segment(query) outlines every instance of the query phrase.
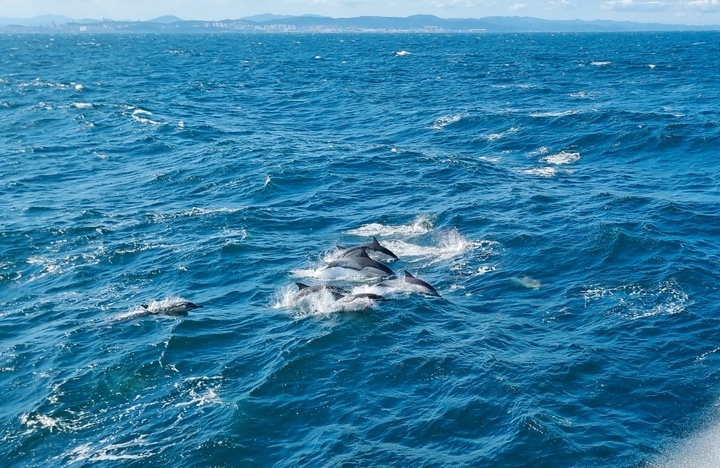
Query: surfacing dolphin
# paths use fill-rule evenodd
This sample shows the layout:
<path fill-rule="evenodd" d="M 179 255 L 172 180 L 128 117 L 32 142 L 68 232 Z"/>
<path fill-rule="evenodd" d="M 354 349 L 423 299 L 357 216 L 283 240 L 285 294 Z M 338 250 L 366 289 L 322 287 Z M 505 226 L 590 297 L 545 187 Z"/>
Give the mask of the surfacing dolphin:
<path fill-rule="evenodd" d="M 303 283 L 294 283 L 299 287 L 296 296 L 299 300 L 303 300 L 307 298 L 312 294 L 320 294 L 329 293 L 332 297 L 333 301 L 332 305 L 327 306 L 330 310 L 343 311 L 350 311 L 367 310 L 373 307 L 376 303 L 390 300 L 378 294 L 370 293 L 364 293 L 352 294 L 342 288 L 331 285 L 319 285 L 309 286 Z"/>
<path fill-rule="evenodd" d="M 298 289 L 297 295 L 300 297 L 303 297 L 313 293 L 321 293 L 325 291 L 329 292 L 335 300 L 339 299 L 347 295 L 349 293 L 347 291 L 339 287 L 330 285 L 319 285 L 309 286 L 303 283 L 296 282 Z"/>
<path fill-rule="evenodd" d="M 391 300 L 378 294 L 368 293 L 360 293 L 358 294 L 354 294 L 342 297 L 336 301 L 335 305 L 339 306 L 339 311 L 352 311 L 369 310 L 378 302 L 383 302 Z"/>
<path fill-rule="evenodd" d="M 152 307 L 147 304 L 141 304 L 141 307 L 146 310 L 150 314 L 158 314 L 176 316 L 187 315 L 190 310 L 204 307 L 201 305 L 195 304 L 189 301 L 180 301 L 182 302 L 177 302 L 164 306 Z"/>
<path fill-rule="evenodd" d="M 436 297 L 442 297 L 435 288 L 428 283 L 415 277 L 406 270 L 403 279 L 384 281 L 378 285 L 382 287 L 395 287 Z"/>
<path fill-rule="evenodd" d="M 340 268 L 352 270 L 363 275 L 373 277 L 385 277 L 396 275 L 388 266 L 378 261 L 371 259 L 366 252 L 364 247 L 360 247 L 359 252 L 351 256 L 345 256 L 329 263 L 325 268 Z"/>
<path fill-rule="evenodd" d="M 338 246 L 338 248 L 342 250 L 341 254 L 343 257 L 359 255 L 363 249 L 367 252 L 369 251 L 382 256 L 396 260 L 398 260 L 397 255 L 379 243 L 375 236 L 372 237 L 372 242 L 365 244 L 348 248 Z M 382 259 L 386 261 L 386 258 Z"/>

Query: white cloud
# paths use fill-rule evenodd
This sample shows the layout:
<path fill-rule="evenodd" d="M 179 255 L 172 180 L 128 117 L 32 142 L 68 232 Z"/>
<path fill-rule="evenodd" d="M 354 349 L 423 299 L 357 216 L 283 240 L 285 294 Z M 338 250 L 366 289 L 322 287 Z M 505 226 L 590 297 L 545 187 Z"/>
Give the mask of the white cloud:
<path fill-rule="evenodd" d="M 617 11 L 639 11 L 643 12 L 652 11 L 663 11 L 668 9 L 671 5 L 668 3 L 660 1 L 646 1 L 624 0 L 614 0 L 612 1 L 607 1 L 604 6 L 605 9 Z"/>
<path fill-rule="evenodd" d="M 527 6 L 527 4 L 522 3 L 518 3 L 509 7 L 510 10 L 517 11 L 524 10 Z"/>
<path fill-rule="evenodd" d="M 686 3 L 687 7 L 691 9 L 706 13 L 720 12 L 720 0 L 694 0 Z"/>

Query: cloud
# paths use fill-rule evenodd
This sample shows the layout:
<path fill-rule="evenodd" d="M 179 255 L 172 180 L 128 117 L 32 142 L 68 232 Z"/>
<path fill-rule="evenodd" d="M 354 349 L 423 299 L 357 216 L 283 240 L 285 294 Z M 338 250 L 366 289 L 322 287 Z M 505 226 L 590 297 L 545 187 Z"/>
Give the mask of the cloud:
<path fill-rule="evenodd" d="M 555 10 L 569 10 L 575 8 L 575 6 L 572 1 L 566 0 L 550 0 L 545 8 L 545 9 L 550 11 Z"/>
<path fill-rule="evenodd" d="M 686 3 L 687 7 L 690 9 L 705 13 L 720 12 L 720 0 L 698 0 L 694 1 L 690 1 Z"/>
<path fill-rule="evenodd" d="M 509 7 L 510 10 L 517 11 L 524 10 L 527 6 L 527 4 L 522 3 L 518 3 Z"/>
<path fill-rule="evenodd" d="M 669 3 L 660 1 L 646 1 L 624 0 L 615 0 L 613 1 L 607 1 L 604 6 L 605 9 L 616 11 L 638 11 L 642 12 L 655 11 L 663 11 L 668 9 L 672 6 Z M 714 2 L 718 0 L 710 0 Z"/>

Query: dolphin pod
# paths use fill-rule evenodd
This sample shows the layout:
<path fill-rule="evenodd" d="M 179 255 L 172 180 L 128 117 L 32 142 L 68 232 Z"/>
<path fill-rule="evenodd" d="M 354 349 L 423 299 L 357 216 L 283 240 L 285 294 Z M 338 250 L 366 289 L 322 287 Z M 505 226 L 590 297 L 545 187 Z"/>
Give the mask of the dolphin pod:
<path fill-rule="evenodd" d="M 414 276 L 405 269 L 403 278 L 397 278 L 395 272 L 388 266 L 377 259 L 399 260 L 398 256 L 389 249 L 381 245 L 376 237 L 372 237 L 372 242 L 351 247 L 338 246 L 339 256 L 325 264 L 322 270 L 335 269 L 342 269 L 352 274 L 382 280 L 376 286 L 382 288 L 395 288 L 409 292 L 413 292 L 434 297 L 441 297 L 435 288 L 428 283 Z M 371 293 L 363 293 L 353 294 L 349 291 L 338 286 L 326 284 L 312 285 L 301 283 L 295 283 L 298 288 L 294 296 L 299 300 L 303 300 L 314 294 L 329 294 L 333 301 L 339 305 L 347 303 L 349 305 L 355 301 L 359 302 L 366 301 L 371 305 L 380 302 L 388 301 L 389 299 L 379 294 Z M 341 307 L 340 310 L 358 310 L 351 307 Z M 369 253 L 373 255 L 372 259 Z"/>

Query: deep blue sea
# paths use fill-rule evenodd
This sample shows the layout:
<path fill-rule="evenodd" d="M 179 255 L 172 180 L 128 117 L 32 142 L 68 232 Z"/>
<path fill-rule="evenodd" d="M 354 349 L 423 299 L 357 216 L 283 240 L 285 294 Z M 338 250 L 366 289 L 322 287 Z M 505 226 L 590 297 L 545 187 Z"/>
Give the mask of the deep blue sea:
<path fill-rule="evenodd" d="M 720 453 L 720 32 L 680 33 L 526 34 L 0 35 L 0 392 L 0 448 L 5 466 L 449 466 L 607 467 L 718 466 Z M 374 238 L 400 258 L 386 264 L 401 278 L 405 270 L 435 287 L 442 297 L 432 297 L 327 267 L 346 247 L 369 243 Z M 378 293 L 390 301 L 359 300 L 342 308 L 331 294 L 300 295 L 295 284 L 340 286 L 350 293 Z M 204 306 L 182 315 L 164 314 L 182 300 Z"/>

